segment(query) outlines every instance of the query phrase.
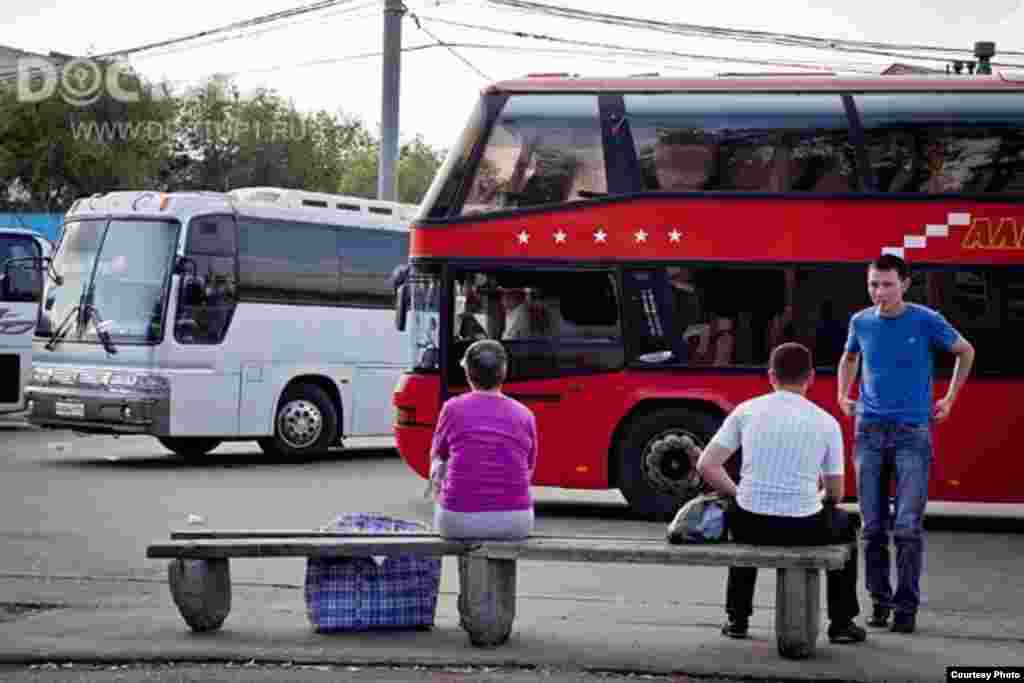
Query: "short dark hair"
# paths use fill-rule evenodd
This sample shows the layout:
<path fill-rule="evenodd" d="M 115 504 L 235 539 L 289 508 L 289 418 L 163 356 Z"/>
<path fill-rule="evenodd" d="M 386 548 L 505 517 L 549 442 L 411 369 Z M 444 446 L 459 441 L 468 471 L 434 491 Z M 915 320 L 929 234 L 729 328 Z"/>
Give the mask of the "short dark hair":
<path fill-rule="evenodd" d="M 467 349 L 463 357 L 462 364 L 468 377 L 477 388 L 488 390 L 493 389 L 501 385 L 505 380 L 507 369 L 507 354 L 501 343 L 495 340 L 487 339 L 474 342 Z"/>
<path fill-rule="evenodd" d="M 801 384 L 809 378 L 813 367 L 812 356 L 808 348 L 801 344 L 793 342 L 787 342 L 778 346 L 772 351 L 770 359 L 770 368 L 777 382 L 788 385 Z"/>
<path fill-rule="evenodd" d="M 893 254 L 883 254 L 872 261 L 868 266 L 878 271 L 896 271 L 901 280 L 907 280 L 910 276 L 910 269 L 905 260 Z"/>

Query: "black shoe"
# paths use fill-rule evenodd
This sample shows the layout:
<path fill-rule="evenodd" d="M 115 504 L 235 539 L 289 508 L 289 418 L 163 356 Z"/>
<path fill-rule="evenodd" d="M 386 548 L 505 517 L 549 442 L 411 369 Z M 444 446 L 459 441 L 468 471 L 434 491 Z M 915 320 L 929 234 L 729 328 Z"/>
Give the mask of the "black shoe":
<path fill-rule="evenodd" d="M 741 639 L 747 637 L 749 625 L 747 620 L 742 620 L 729 618 L 722 627 L 721 631 L 723 635 L 732 638 Z"/>
<path fill-rule="evenodd" d="M 916 613 L 904 613 L 896 612 L 894 616 L 892 625 L 890 628 L 891 632 L 910 634 L 916 630 Z"/>
<path fill-rule="evenodd" d="M 868 626 L 876 628 L 884 628 L 888 626 L 888 622 L 891 612 L 891 608 L 875 604 L 874 606 L 872 615 L 866 622 Z"/>
<path fill-rule="evenodd" d="M 828 629 L 828 637 L 831 643 L 847 644 L 865 642 L 867 635 L 867 631 L 850 620 L 844 623 L 831 623 Z"/>

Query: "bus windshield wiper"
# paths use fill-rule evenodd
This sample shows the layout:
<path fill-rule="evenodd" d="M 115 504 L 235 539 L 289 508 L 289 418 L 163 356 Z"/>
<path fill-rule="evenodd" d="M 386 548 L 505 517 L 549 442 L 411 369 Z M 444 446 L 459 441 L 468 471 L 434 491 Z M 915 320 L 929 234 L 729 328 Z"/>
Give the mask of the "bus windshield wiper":
<path fill-rule="evenodd" d="M 82 305 L 77 305 L 70 309 L 57 327 L 50 339 L 46 343 L 45 348 L 50 351 L 54 351 L 60 342 L 70 329 L 70 324 L 72 317 L 79 313 Z"/>

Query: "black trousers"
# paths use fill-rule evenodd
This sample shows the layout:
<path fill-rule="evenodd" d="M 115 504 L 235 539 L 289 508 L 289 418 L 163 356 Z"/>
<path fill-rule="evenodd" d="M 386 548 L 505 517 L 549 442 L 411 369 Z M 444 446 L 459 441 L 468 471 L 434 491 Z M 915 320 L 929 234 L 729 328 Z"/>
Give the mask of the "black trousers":
<path fill-rule="evenodd" d="M 829 621 L 845 624 L 860 613 L 857 592 L 858 555 L 857 551 L 858 519 L 848 513 L 831 506 L 825 506 L 819 513 L 806 517 L 790 517 L 755 514 L 733 505 L 728 513 L 728 522 L 735 542 L 759 545 L 810 546 L 849 543 L 851 548 L 849 559 L 841 569 L 827 571 L 827 609 Z M 753 613 L 753 600 L 758 568 L 744 567 L 730 567 L 728 572 L 726 610 L 731 619 L 744 621 Z"/>

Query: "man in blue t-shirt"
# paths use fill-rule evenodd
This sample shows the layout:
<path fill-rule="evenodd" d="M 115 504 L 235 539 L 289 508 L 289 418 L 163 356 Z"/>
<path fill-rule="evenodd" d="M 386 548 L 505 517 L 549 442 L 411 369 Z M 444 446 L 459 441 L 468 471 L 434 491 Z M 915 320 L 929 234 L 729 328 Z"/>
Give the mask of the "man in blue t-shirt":
<path fill-rule="evenodd" d="M 932 449 L 930 422 L 946 420 L 973 366 L 974 348 L 941 314 L 929 308 L 903 300 L 910 283 L 909 267 L 901 258 L 887 253 L 873 261 L 868 267 L 868 291 L 874 306 L 852 316 L 845 350 L 838 364 L 838 404 L 845 416 L 856 416 L 854 459 L 857 469 L 858 496 L 863 520 L 866 585 L 875 606 L 867 625 L 884 628 L 893 612 L 892 632 L 911 633 L 915 630 L 923 552 L 923 516 L 927 500 Z M 954 353 L 957 359 L 947 393 L 933 404 L 933 349 Z M 894 594 L 890 581 L 889 531 L 891 525 L 896 552 L 897 586 Z M 862 357 L 863 361 L 857 402 L 848 397 Z M 890 521 L 889 492 L 892 478 L 896 488 L 894 516 Z"/>

